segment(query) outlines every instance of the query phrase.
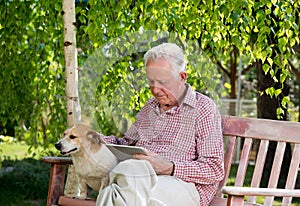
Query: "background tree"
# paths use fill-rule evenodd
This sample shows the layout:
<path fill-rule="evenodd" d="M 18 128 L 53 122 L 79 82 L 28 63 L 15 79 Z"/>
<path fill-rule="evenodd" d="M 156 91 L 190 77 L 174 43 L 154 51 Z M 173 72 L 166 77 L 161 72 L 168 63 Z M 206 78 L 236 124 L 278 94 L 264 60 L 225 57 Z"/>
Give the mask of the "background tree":
<path fill-rule="evenodd" d="M 27 1 L 14 1 L 2 0 L 0 8 L 0 57 L 1 61 L 0 78 L 0 97 L 1 101 L 0 108 L 0 121 L 5 128 L 7 122 L 12 122 L 18 138 L 26 141 L 31 145 L 44 145 L 46 149 L 49 143 L 56 139 L 60 136 L 62 130 L 66 125 L 66 111 L 64 95 L 63 40 L 63 31 L 61 11 L 62 11 L 62 6 L 60 1 L 51 1 L 53 2 L 31 0 Z"/>
<path fill-rule="evenodd" d="M 297 45 L 293 47 L 295 52 L 296 52 L 295 57 L 289 60 L 289 64 L 292 72 L 295 77 L 295 79 L 297 87 L 293 89 L 296 90 L 295 95 L 296 96 L 294 102 L 295 105 L 298 105 L 298 114 L 300 113 L 299 101 L 300 93 L 300 88 L 299 90 L 300 84 L 300 66 L 299 62 L 300 56 L 300 45 Z M 298 121 L 300 122 L 300 115 L 298 115 Z"/>

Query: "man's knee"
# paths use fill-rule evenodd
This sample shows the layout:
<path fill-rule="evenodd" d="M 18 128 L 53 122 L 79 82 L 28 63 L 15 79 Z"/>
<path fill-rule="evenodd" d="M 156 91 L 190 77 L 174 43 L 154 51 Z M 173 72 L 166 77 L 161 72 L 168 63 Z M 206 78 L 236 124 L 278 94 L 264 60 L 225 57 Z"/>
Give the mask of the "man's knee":
<path fill-rule="evenodd" d="M 158 180 L 156 185 L 155 186 L 152 191 L 152 197 L 161 201 L 165 203 L 169 206 L 169 205 L 176 206 L 186 205 L 193 206 L 198 206 L 200 203 L 200 199 L 199 194 L 194 184 L 190 183 L 188 183 L 182 180 L 175 177 L 169 176 L 158 176 Z M 176 194 L 180 194 L 181 195 L 176 195 Z"/>

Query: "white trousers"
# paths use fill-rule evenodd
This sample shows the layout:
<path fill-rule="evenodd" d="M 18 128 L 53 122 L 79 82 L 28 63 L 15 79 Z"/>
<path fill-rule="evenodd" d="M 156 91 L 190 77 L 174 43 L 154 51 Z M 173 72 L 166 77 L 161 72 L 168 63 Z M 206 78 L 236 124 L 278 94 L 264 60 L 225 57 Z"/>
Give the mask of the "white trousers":
<path fill-rule="evenodd" d="M 199 194 L 194 185 L 194 184 L 185 182 L 175 177 L 169 176 L 157 176 L 149 161 L 130 159 L 119 163 L 109 174 L 110 181 L 108 186 L 103 189 L 99 194 L 97 198 L 96 206 L 186 206 L 184 205 L 193 206 L 200 206 L 200 199 Z"/>

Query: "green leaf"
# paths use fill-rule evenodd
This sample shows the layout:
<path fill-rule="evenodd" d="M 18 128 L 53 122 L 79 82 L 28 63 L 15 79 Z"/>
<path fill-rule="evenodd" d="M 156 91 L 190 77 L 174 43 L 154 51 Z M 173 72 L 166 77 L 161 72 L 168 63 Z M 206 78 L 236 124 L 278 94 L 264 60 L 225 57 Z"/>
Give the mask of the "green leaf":
<path fill-rule="evenodd" d="M 276 97 L 283 92 L 282 91 L 281 89 L 276 89 L 274 92 L 274 93 Z"/>
<path fill-rule="evenodd" d="M 287 75 L 286 73 L 285 73 L 281 73 L 280 76 L 280 83 L 284 83 L 285 79 L 286 81 Z"/>
<path fill-rule="evenodd" d="M 275 94 L 275 88 L 273 87 L 269 87 L 271 88 L 268 88 L 265 90 L 266 94 L 270 96 L 271 97 L 273 97 Z"/>
<path fill-rule="evenodd" d="M 281 37 L 283 38 L 279 38 L 278 41 L 278 46 L 281 53 L 284 53 L 286 50 L 286 46 L 288 41 L 286 37 Z"/>
<path fill-rule="evenodd" d="M 292 103 L 289 97 L 288 96 L 284 96 L 284 97 L 281 102 L 282 107 L 286 109 L 288 107 L 286 106 Z"/>
<path fill-rule="evenodd" d="M 278 0 L 271 0 L 272 4 L 275 5 L 276 5 L 277 1 Z"/>
<path fill-rule="evenodd" d="M 277 108 L 276 111 L 277 119 L 283 119 L 284 111 L 281 107 Z"/>
<path fill-rule="evenodd" d="M 269 57 L 267 57 L 267 60 L 271 67 L 272 67 L 273 63 L 273 60 Z"/>
<path fill-rule="evenodd" d="M 270 65 L 266 64 L 265 63 L 262 67 L 263 70 L 266 75 L 268 73 L 270 69 Z"/>

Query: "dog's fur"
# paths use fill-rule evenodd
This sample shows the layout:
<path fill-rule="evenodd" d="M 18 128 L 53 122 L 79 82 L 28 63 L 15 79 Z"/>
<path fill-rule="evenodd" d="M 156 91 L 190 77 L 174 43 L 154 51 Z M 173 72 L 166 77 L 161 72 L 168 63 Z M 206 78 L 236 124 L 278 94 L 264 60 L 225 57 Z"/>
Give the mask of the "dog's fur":
<path fill-rule="evenodd" d="M 92 130 L 86 125 L 78 124 L 66 130 L 63 135 L 63 138 L 54 145 L 63 155 L 71 155 L 72 157 L 73 163 L 78 180 L 79 187 L 79 191 L 78 198 L 83 199 L 87 198 L 87 193 L 88 189 L 87 185 L 96 191 L 101 191 L 108 183 L 108 174 L 111 169 L 116 166 L 118 162 L 116 158 L 109 150 L 101 139 L 100 134 Z"/>

